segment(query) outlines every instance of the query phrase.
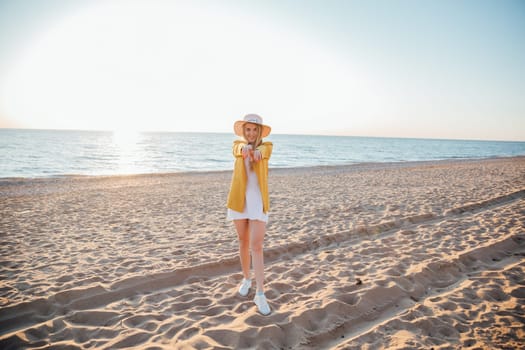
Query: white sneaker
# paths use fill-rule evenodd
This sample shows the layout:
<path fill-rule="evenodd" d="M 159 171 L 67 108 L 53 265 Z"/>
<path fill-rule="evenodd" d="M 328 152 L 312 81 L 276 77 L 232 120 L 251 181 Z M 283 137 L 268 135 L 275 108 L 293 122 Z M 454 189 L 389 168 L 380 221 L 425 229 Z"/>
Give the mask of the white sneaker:
<path fill-rule="evenodd" d="M 260 295 L 256 294 L 256 296 L 254 298 L 254 303 L 255 303 L 257 307 L 259 312 L 263 315 L 269 315 L 271 312 L 269 304 L 267 302 L 266 298 L 264 294 Z"/>
<path fill-rule="evenodd" d="M 243 279 L 239 287 L 238 292 L 240 295 L 244 297 L 247 296 L 251 287 L 251 280 L 249 279 Z"/>

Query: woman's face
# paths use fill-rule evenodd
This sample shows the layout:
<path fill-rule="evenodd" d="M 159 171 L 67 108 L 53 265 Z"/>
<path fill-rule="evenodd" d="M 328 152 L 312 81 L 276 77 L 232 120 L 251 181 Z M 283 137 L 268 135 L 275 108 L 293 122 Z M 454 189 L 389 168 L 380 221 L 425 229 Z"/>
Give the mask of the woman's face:
<path fill-rule="evenodd" d="M 251 123 L 246 123 L 244 126 L 244 133 L 246 140 L 247 138 L 248 143 L 252 143 L 256 141 L 258 134 L 258 130 L 259 126 L 255 124 Z"/>

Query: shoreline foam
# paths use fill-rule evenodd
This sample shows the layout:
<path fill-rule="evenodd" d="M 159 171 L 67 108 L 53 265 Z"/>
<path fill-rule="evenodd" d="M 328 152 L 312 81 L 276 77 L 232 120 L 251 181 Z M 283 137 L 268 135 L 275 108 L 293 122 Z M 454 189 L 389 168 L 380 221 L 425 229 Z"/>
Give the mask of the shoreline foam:
<path fill-rule="evenodd" d="M 385 162 L 359 162 L 343 164 L 332 164 L 284 167 L 286 166 L 270 167 L 270 171 L 310 171 L 318 169 L 335 169 L 339 168 L 347 170 L 362 170 L 368 168 L 383 168 L 433 165 L 463 163 L 483 161 L 512 160 L 517 160 L 524 159 L 525 155 L 519 156 L 502 156 L 471 158 L 451 158 L 428 160 L 417 160 Z M 91 179 L 123 178 L 136 177 L 146 177 L 187 175 L 185 176 L 214 174 L 231 173 L 231 169 L 223 170 L 190 170 L 167 172 L 135 173 L 109 174 L 58 174 L 43 176 L 0 177 L 0 186 L 5 183 L 18 182 L 23 183 L 29 181 L 41 181 Z"/>

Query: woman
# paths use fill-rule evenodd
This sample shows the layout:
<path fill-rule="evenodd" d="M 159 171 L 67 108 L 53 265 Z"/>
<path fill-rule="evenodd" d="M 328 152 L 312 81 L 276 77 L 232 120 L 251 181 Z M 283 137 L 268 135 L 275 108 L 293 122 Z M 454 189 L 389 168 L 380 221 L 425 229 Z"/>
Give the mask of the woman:
<path fill-rule="evenodd" d="M 241 136 L 244 140 L 236 140 L 233 144 L 233 154 L 235 159 L 233 175 L 227 202 L 228 212 L 228 219 L 233 220 L 239 239 L 239 253 L 242 271 L 244 277 L 239 287 L 238 291 L 241 296 L 247 296 L 251 287 L 250 268 L 250 250 L 257 288 L 254 301 L 260 313 L 267 316 L 271 312 L 264 293 L 264 270 L 263 241 L 266 230 L 266 224 L 268 220 L 269 201 L 268 188 L 268 161 L 271 155 L 273 146 L 271 142 L 263 142 L 262 139 L 270 134 L 271 128 L 263 123 L 262 118 L 255 114 L 248 114 L 241 120 L 234 123 L 234 131 L 236 135 Z"/>

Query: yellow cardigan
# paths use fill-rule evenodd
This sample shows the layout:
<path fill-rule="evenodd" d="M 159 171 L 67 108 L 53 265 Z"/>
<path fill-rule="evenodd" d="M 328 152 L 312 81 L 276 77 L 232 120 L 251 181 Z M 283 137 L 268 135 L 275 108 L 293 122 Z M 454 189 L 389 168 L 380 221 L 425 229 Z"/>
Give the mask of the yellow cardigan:
<path fill-rule="evenodd" d="M 242 155 L 242 147 L 248 144 L 244 141 L 240 140 L 236 140 L 233 144 L 233 155 L 235 158 L 233 174 L 229 193 L 227 201 L 227 207 L 238 212 L 243 212 L 245 204 L 245 195 L 247 183 L 247 176 Z M 260 162 L 255 162 L 253 168 L 257 176 L 263 202 L 263 212 L 268 214 L 269 208 L 268 173 L 268 161 L 272 153 L 273 145 L 271 142 L 264 142 L 256 149 L 261 152 L 262 158 Z"/>

